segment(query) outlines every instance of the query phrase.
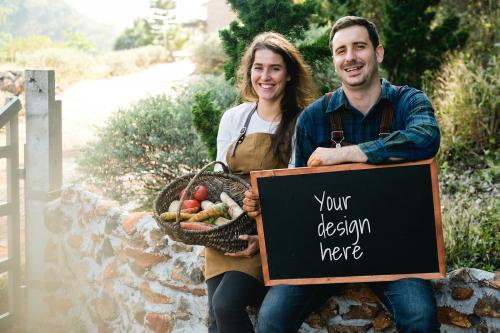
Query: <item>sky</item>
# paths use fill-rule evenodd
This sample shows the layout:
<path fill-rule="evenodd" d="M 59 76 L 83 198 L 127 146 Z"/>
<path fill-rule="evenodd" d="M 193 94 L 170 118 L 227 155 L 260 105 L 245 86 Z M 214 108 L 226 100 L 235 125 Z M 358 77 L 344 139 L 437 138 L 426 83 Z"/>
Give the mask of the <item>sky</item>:
<path fill-rule="evenodd" d="M 98 22 L 109 24 L 119 31 L 131 26 L 135 18 L 147 15 L 149 7 L 149 0 L 63 0 L 74 6 L 80 12 Z M 192 19 L 204 19 L 206 15 L 206 9 L 203 5 L 207 0 L 176 0 L 177 4 L 176 13 L 176 18 L 182 21 Z"/>

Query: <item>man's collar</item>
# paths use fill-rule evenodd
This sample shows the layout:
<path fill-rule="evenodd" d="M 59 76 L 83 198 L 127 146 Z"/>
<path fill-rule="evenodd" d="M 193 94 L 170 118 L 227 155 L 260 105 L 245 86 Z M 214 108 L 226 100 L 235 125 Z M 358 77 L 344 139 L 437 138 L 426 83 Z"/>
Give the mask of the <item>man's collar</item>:
<path fill-rule="evenodd" d="M 341 86 L 339 89 L 335 90 L 327 107 L 326 112 L 336 111 L 342 107 L 342 106 L 347 109 L 352 108 Z M 381 79 L 381 93 L 379 98 L 376 104 L 378 104 L 382 99 L 386 99 L 390 101 L 392 86 L 389 81 L 385 79 Z"/>

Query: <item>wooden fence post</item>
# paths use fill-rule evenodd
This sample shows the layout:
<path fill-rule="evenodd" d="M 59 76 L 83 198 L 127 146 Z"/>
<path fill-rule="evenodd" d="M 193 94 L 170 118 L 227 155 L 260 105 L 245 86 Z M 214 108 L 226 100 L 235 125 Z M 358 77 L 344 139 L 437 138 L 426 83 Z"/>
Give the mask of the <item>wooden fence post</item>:
<path fill-rule="evenodd" d="M 48 231 L 44 224 L 44 209 L 47 203 L 52 198 L 51 193 L 59 191 L 62 185 L 62 152 L 61 105 L 60 101 L 55 101 L 55 83 L 54 70 L 27 70 L 25 74 L 26 108 L 26 140 L 24 161 L 25 175 L 26 248 L 26 282 L 27 292 L 26 315 L 30 326 L 41 324 L 49 309 L 47 305 L 43 303 L 44 255 L 49 237 Z"/>

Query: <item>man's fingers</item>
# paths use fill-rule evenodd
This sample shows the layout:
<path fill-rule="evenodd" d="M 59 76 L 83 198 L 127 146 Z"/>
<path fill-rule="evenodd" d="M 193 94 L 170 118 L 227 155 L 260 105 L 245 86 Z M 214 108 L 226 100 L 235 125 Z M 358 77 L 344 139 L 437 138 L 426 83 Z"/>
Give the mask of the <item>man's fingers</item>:
<path fill-rule="evenodd" d="M 321 161 L 317 158 L 312 156 L 308 161 L 307 166 L 310 167 L 314 167 L 319 166 L 321 165 Z"/>

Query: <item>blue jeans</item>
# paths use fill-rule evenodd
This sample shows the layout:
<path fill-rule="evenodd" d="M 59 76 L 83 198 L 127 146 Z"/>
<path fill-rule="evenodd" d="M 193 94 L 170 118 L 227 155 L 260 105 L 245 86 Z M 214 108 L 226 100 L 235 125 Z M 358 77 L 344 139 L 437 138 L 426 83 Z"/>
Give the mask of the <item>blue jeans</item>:
<path fill-rule="evenodd" d="M 398 328 L 399 333 L 434 333 L 439 332 L 439 324 L 437 320 L 437 309 L 433 290 L 430 281 L 410 278 L 387 282 L 371 283 L 367 284 L 375 293 L 384 304 L 392 315 Z M 295 333 L 310 313 L 322 304 L 339 289 L 339 285 L 303 285 L 299 286 L 279 285 L 270 288 L 261 306 L 258 318 L 257 327 L 257 333 Z"/>

